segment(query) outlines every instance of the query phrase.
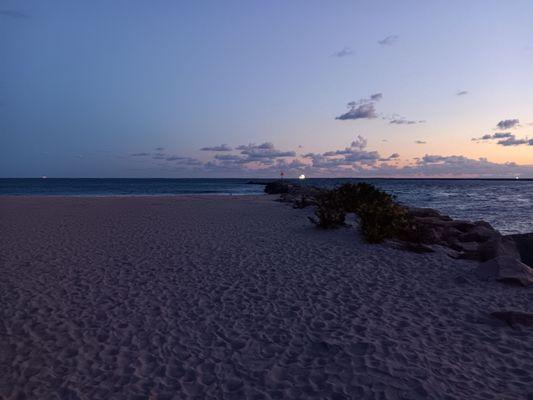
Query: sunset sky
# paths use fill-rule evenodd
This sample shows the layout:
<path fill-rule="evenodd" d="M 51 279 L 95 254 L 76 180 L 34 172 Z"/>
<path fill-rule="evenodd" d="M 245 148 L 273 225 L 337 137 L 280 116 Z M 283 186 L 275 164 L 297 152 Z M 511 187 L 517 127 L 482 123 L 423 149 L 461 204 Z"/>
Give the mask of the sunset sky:
<path fill-rule="evenodd" d="M 412 177 L 533 177 L 533 4 L 532 0 L 487 1 L 144 1 L 0 0 L 0 176 L 7 177 L 248 177 L 277 176 L 282 169 L 286 175 Z"/>

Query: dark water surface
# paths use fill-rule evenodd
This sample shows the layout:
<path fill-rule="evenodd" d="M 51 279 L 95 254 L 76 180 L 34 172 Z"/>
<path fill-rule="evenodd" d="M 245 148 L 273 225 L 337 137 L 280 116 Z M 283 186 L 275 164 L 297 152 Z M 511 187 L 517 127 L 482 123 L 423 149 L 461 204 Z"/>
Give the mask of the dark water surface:
<path fill-rule="evenodd" d="M 397 196 L 399 201 L 414 206 L 435 208 L 455 218 L 474 220 L 485 220 L 504 233 L 520 233 L 533 232 L 533 180 L 448 180 L 384 179 L 307 179 L 298 183 L 327 187 L 333 187 L 346 182 L 359 182 L 364 181 L 374 184 L 384 190 Z M 261 194 L 264 187 L 260 184 L 249 184 L 250 179 L 0 179 L 0 195 L 32 195 L 105 196 L 178 195 L 197 194 L 234 195 Z M 271 181 L 267 179 L 253 182 L 266 182 Z"/>

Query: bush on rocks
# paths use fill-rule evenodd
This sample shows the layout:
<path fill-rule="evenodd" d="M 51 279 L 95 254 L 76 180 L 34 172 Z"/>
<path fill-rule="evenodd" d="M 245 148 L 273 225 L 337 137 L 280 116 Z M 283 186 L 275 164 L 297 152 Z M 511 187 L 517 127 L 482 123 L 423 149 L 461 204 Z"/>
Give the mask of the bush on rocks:
<path fill-rule="evenodd" d="M 316 199 L 316 205 L 315 215 L 317 219 L 309 217 L 310 221 L 319 228 L 328 229 L 340 227 L 345 225 L 345 219 L 346 213 L 343 207 L 341 200 L 334 191 L 328 191 L 319 195 Z"/>
<path fill-rule="evenodd" d="M 357 184 L 346 184 L 324 193 L 317 198 L 317 208 L 315 212 L 317 219 L 311 218 L 312 222 L 320 228 L 334 228 L 344 225 L 346 213 L 355 213 L 359 217 L 361 231 L 366 240 L 372 243 L 379 243 L 386 239 L 398 236 L 407 226 L 407 210 L 395 202 L 394 197 L 367 183 L 359 183 Z"/>
<path fill-rule="evenodd" d="M 402 235 L 408 225 L 407 214 L 405 208 L 392 202 L 388 202 L 374 201 L 359 207 L 357 214 L 360 220 L 360 225 L 361 231 L 366 240 L 371 243 L 379 243 L 387 239 L 396 238 Z"/>

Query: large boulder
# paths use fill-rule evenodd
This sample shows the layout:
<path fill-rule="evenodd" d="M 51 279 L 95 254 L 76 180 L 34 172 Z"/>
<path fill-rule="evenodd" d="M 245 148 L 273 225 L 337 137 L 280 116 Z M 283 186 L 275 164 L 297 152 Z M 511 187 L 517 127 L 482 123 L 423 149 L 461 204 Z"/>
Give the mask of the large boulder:
<path fill-rule="evenodd" d="M 528 286 L 533 284 L 533 269 L 520 261 L 520 259 L 510 255 L 501 255 L 487 261 L 480 263 L 476 270 L 476 274 L 481 278 L 486 280 L 491 279 L 495 279 L 502 282 L 509 283 L 519 284 L 523 286 Z"/>
<path fill-rule="evenodd" d="M 484 279 L 495 279 L 499 281 L 518 284 L 528 286 L 533 284 L 533 269 L 522 260 L 533 258 L 533 234 L 512 238 L 504 237 L 488 223 L 483 221 L 472 221 L 454 220 L 431 209 L 411 208 L 408 212 L 411 223 L 405 239 L 410 244 L 403 247 L 407 249 L 420 250 L 427 248 L 441 247 L 450 257 L 480 261 L 481 263 L 475 272 Z"/>
<path fill-rule="evenodd" d="M 498 234 L 492 237 L 488 240 L 480 244 L 478 252 L 479 254 L 479 260 L 483 262 L 493 259 L 500 256 L 509 256 L 520 260 L 520 253 L 519 253 L 515 243 L 510 239 Z"/>
<path fill-rule="evenodd" d="M 484 242 L 492 238 L 500 235 L 491 225 L 484 221 L 475 221 L 469 229 L 465 231 L 457 237 L 460 242 L 477 242 L 479 243 Z"/>
<path fill-rule="evenodd" d="M 528 233 L 526 234 L 518 234 L 506 236 L 511 240 L 513 240 L 520 255 L 522 262 L 533 268 L 533 233 Z"/>
<path fill-rule="evenodd" d="M 505 241 L 502 235 L 489 224 L 483 221 L 474 222 L 461 220 L 455 220 L 432 209 L 422 208 L 409 208 L 408 213 L 411 223 L 404 240 L 429 246 L 435 245 L 451 249 L 448 253 L 451 257 L 483 261 L 491 259 L 499 255 L 508 254 L 514 256 L 518 254 L 513 248 L 514 244 L 510 241 Z"/>

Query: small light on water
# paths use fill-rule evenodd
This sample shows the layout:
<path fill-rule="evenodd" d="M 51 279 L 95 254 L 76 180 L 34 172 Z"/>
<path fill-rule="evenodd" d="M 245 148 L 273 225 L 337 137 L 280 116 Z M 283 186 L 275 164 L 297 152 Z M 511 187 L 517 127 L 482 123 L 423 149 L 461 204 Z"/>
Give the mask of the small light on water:
<path fill-rule="evenodd" d="M 519 176 L 517 176 L 516 175 L 515 180 L 518 180 L 519 178 Z"/>
<path fill-rule="evenodd" d="M 304 174 L 301 174 L 299 177 L 300 180 L 302 180 L 306 178 Z"/>

